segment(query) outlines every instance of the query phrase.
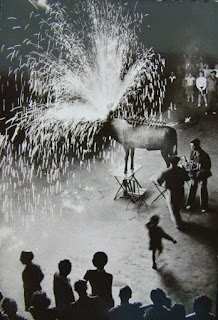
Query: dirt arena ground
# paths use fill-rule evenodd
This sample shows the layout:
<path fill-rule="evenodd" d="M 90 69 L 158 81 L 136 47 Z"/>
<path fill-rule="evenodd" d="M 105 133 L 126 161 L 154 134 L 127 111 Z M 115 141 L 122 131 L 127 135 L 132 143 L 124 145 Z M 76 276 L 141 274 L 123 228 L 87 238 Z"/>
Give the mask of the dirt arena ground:
<path fill-rule="evenodd" d="M 128 199 L 122 199 L 113 200 L 118 185 L 112 174 L 114 169 L 124 165 L 123 160 L 124 153 L 121 147 L 117 145 L 104 153 L 102 158 L 91 162 L 90 173 L 85 166 L 74 166 L 69 170 L 66 179 L 60 180 L 53 191 L 49 192 L 45 178 L 34 180 L 34 202 L 32 186 L 27 185 L 3 194 L 1 184 L 0 229 L 0 287 L 4 294 L 15 299 L 18 303 L 21 313 L 25 314 L 24 309 L 22 284 L 21 275 L 23 267 L 19 261 L 20 251 L 25 250 L 32 250 L 35 255 L 35 262 L 41 266 L 45 275 L 42 286 L 53 302 L 52 283 L 53 275 L 56 271 L 58 262 L 66 257 L 72 261 L 72 271 L 70 276 L 72 283 L 83 277 L 87 269 L 92 267 L 92 256 L 97 251 L 105 251 L 110 259 L 105 269 L 114 275 L 113 292 L 115 303 L 119 302 L 118 295 L 119 289 L 127 283 L 133 290 L 133 301 L 140 301 L 144 304 L 150 303 L 149 295 L 152 288 L 159 287 L 164 289 L 174 302 L 185 303 L 187 312 L 192 312 L 192 300 L 196 295 L 204 293 L 212 297 L 215 305 L 217 270 L 217 223 L 218 219 L 217 182 L 218 177 L 217 148 L 218 143 L 217 126 L 217 116 L 205 116 L 203 110 L 197 109 L 195 105 L 189 107 L 184 104 L 171 114 L 170 121 L 179 122 L 176 126 L 179 145 L 179 154 L 188 156 L 190 152 L 189 143 L 190 139 L 197 137 L 202 140 L 202 147 L 210 154 L 212 162 L 212 176 L 209 181 L 210 211 L 204 214 L 200 212 L 197 199 L 195 212 L 189 213 L 184 210 L 182 215 L 187 227 L 185 232 L 178 231 L 170 219 L 166 204 L 163 198 L 151 205 L 152 200 L 158 195 L 157 190 L 149 178 L 164 167 L 164 163 L 159 152 L 136 149 L 136 163 L 142 166 L 136 176 L 142 186 L 148 190 L 146 196 L 147 208 L 142 207 L 139 213 L 133 204 L 126 210 Z M 151 253 L 148 249 L 148 235 L 144 226 L 152 214 L 160 214 L 162 227 L 178 241 L 176 245 L 165 242 L 165 249 L 158 261 L 158 271 L 151 269 Z M 4 206 L 5 202 L 5 196 L 7 201 L 11 203 L 11 211 L 7 212 Z M 183 123 L 184 118 L 191 115 L 194 120 L 188 124 Z"/>

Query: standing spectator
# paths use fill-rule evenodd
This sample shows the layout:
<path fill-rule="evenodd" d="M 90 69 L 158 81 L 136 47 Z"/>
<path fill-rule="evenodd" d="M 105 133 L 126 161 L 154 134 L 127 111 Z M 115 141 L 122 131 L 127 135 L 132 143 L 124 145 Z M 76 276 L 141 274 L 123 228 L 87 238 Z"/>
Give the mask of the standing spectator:
<path fill-rule="evenodd" d="M 214 67 L 213 71 L 215 71 L 215 75 L 218 80 L 218 65 L 217 63 Z"/>
<path fill-rule="evenodd" d="M 22 251 L 21 254 L 20 259 L 21 263 L 25 265 L 25 267 L 22 273 L 23 284 L 24 292 L 25 310 L 28 311 L 31 305 L 31 299 L 34 292 L 39 291 L 41 290 L 41 286 L 40 284 L 44 277 L 44 275 L 41 270 L 40 266 L 37 265 L 32 262 L 33 258 L 34 258 L 34 254 L 31 252 Z"/>
<path fill-rule="evenodd" d="M 216 104 L 216 97 L 217 83 L 216 72 L 217 71 L 213 70 L 210 75 L 207 79 L 207 84 L 206 89 L 207 91 L 208 111 L 204 113 L 207 114 L 214 114 L 215 116 L 216 112 L 215 110 Z"/>
<path fill-rule="evenodd" d="M 153 264 L 152 267 L 153 269 L 157 269 L 156 258 L 156 251 L 158 251 L 160 255 L 163 249 L 162 240 L 163 238 L 173 242 L 175 245 L 177 242 L 171 236 L 164 232 L 164 230 L 160 227 L 158 225 L 160 219 L 158 215 L 153 215 L 150 220 L 146 225 L 147 228 L 149 232 L 150 243 L 149 244 L 149 250 L 152 250 L 152 260 Z"/>
<path fill-rule="evenodd" d="M 145 320 L 166 320 L 170 319 L 170 310 L 166 307 L 166 303 L 168 306 L 168 301 L 166 300 L 169 300 L 166 296 L 163 290 L 162 290 L 158 288 L 151 291 L 150 297 L 153 303 L 154 304 L 150 306 L 145 310 L 144 319 Z"/>
<path fill-rule="evenodd" d="M 175 76 L 174 72 L 171 72 L 171 73 L 168 79 L 168 88 L 167 88 L 170 101 L 170 109 L 172 110 L 174 110 L 172 109 L 177 110 L 176 104 L 174 100 L 176 88 L 175 86 L 176 78 L 176 74 Z"/>
<path fill-rule="evenodd" d="M 195 138 L 195 139 L 191 140 L 190 145 L 191 149 L 190 160 L 191 168 L 190 172 L 191 180 L 191 184 L 188 197 L 186 209 L 188 210 L 192 208 L 194 203 L 195 197 L 199 183 L 201 190 L 200 197 L 201 209 L 204 214 L 208 208 L 208 198 L 207 179 L 212 175 L 211 170 L 211 161 L 209 155 L 202 149 L 201 148 L 199 139 Z"/>
<path fill-rule="evenodd" d="M 58 317 L 56 308 L 49 308 L 51 301 L 47 296 L 45 292 L 39 291 L 37 292 L 35 292 L 32 297 L 30 310 L 29 310 L 34 320 L 54 320 L 59 319 Z"/>
<path fill-rule="evenodd" d="M 207 106 L 206 89 L 206 78 L 204 76 L 203 72 L 201 71 L 200 70 L 199 75 L 196 80 L 196 86 L 199 92 L 198 97 L 198 107 L 202 106 L 201 105 L 202 99 L 203 98 L 205 106 L 206 108 Z"/>
<path fill-rule="evenodd" d="M 113 308 L 109 311 L 109 320 L 123 320 L 121 319 L 130 320 L 143 320 L 143 313 L 144 313 L 143 309 L 140 309 L 141 303 L 130 303 L 129 300 L 132 296 L 132 291 L 130 287 L 126 286 L 122 288 L 121 287 L 119 295 L 121 302 L 121 304 Z"/>
<path fill-rule="evenodd" d="M 188 75 L 188 76 L 185 77 L 185 85 L 187 98 L 187 102 L 194 102 L 194 89 L 195 79 L 192 75 L 190 71 Z"/>
<path fill-rule="evenodd" d="M 71 270 L 71 262 L 68 260 L 64 260 L 59 262 L 58 266 L 59 270 L 59 272 L 55 273 L 54 278 L 53 285 L 56 307 L 59 314 L 59 319 L 66 319 L 69 312 L 70 304 L 75 301 L 75 300 L 71 284 L 70 285 L 70 280 L 67 276 L 70 274 Z"/>
<path fill-rule="evenodd" d="M 162 173 L 160 177 L 156 180 L 161 186 L 164 182 L 165 184 L 165 188 L 167 189 L 166 198 L 167 203 L 171 218 L 171 219 L 176 225 L 176 227 L 180 229 L 182 226 L 182 221 L 180 213 L 181 208 L 184 203 L 184 182 L 189 180 L 189 177 L 187 172 L 184 168 L 178 167 L 178 163 L 181 159 L 177 156 L 172 156 L 170 159 L 171 167 Z"/>
<path fill-rule="evenodd" d="M 201 295 L 199 296 L 198 296 L 194 299 L 193 308 L 194 313 L 190 314 L 186 316 L 186 319 L 195 320 L 215 320 L 215 316 L 211 313 L 212 305 L 212 300 L 206 295 Z"/>
<path fill-rule="evenodd" d="M 17 310 L 18 310 L 17 304 L 15 300 L 7 298 L 3 299 L 2 308 L 4 312 L 8 317 L 9 320 L 26 320 L 26 318 L 22 317 L 23 316 L 17 314 Z"/>
<path fill-rule="evenodd" d="M 114 305 L 114 301 L 112 295 L 112 286 L 113 276 L 105 271 L 104 268 L 107 263 L 108 259 L 107 255 L 103 252 L 98 252 L 94 254 L 92 261 L 93 265 L 97 268 L 94 270 L 88 270 L 83 278 L 90 283 L 92 290 L 92 295 L 95 296 L 99 296 L 105 303 L 107 310 L 111 309 Z"/>
<path fill-rule="evenodd" d="M 203 70 L 202 70 L 204 74 L 204 77 L 207 78 L 210 76 L 211 70 L 210 68 L 209 70 L 209 65 L 207 64 L 205 64 Z"/>

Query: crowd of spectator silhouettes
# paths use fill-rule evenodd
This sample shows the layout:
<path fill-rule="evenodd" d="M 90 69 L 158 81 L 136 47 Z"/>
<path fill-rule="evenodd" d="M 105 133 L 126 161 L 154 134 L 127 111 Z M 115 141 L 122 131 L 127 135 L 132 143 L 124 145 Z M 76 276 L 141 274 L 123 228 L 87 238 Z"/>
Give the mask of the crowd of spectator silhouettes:
<path fill-rule="evenodd" d="M 35 320 L 141 320 L 178 320 L 187 319 L 206 320 L 215 319 L 215 315 L 211 314 L 212 300 L 206 295 L 201 295 L 195 298 L 193 304 L 193 313 L 186 316 L 185 306 L 182 304 L 172 304 L 171 300 L 162 289 L 158 288 L 152 290 L 150 294 L 151 304 L 144 306 L 139 302 L 131 303 L 132 291 L 130 287 L 126 286 L 120 289 L 119 295 L 120 301 L 120 305 L 114 306 L 114 301 L 112 295 L 112 289 L 113 277 L 110 273 L 106 272 L 104 268 L 107 263 L 108 259 L 107 255 L 103 252 L 95 252 L 92 262 L 95 268 L 94 270 L 88 270 L 82 279 L 75 282 L 73 291 L 68 275 L 71 273 L 71 262 L 67 259 L 59 262 L 58 267 L 59 271 L 55 273 L 53 283 L 53 288 L 55 300 L 55 307 L 50 307 L 51 301 L 41 287 L 41 281 L 45 278 L 40 266 L 33 262 L 34 255 L 32 252 L 22 251 L 20 259 L 25 266 L 22 274 L 24 293 L 25 310 L 31 314 L 31 318 Z M 0 320 L 25 320 L 25 318 L 17 313 L 18 309 L 16 301 L 10 298 L 5 297 L 0 293 L 1 306 L 0 311 Z M 91 287 L 91 294 L 87 294 L 87 282 Z M 78 299 L 76 301 L 74 294 L 74 290 L 78 295 Z"/>

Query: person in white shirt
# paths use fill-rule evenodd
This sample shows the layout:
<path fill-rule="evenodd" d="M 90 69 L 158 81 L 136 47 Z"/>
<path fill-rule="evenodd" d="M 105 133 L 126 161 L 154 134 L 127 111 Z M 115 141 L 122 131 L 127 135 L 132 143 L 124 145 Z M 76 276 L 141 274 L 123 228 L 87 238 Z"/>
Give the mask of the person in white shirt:
<path fill-rule="evenodd" d="M 204 77 L 204 75 L 202 71 L 199 73 L 199 77 L 197 77 L 196 82 L 196 86 L 199 92 L 198 97 L 198 107 L 202 106 L 201 105 L 202 99 L 203 98 L 205 106 L 206 107 L 207 107 L 207 103 L 206 90 L 207 81 L 206 83 L 206 77 Z"/>
<path fill-rule="evenodd" d="M 187 99 L 188 102 L 192 101 L 193 103 L 194 101 L 194 88 L 195 78 L 192 76 L 191 71 L 185 78 L 185 84 Z"/>

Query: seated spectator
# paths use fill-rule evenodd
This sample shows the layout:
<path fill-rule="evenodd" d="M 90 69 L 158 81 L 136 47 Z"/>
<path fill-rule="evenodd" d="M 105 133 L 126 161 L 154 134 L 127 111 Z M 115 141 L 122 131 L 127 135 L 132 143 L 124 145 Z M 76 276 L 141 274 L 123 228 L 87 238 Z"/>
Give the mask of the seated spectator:
<path fill-rule="evenodd" d="M 163 290 L 162 290 L 158 288 L 151 291 L 150 297 L 153 303 L 153 305 L 151 305 L 146 308 L 145 307 L 144 319 L 147 320 L 168 320 L 170 317 L 170 310 L 167 308 L 170 308 L 171 304 L 171 299 L 167 298 L 166 295 Z"/>
<path fill-rule="evenodd" d="M 51 304 L 51 300 L 47 297 L 46 293 L 42 291 L 38 291 L 33 294 L 31 302 L 31 306 L 29 310 L 34 320 L 56 320 L 57 318 L 57 313 L 56 308 L 49 308 L 50 304 Z"/>
<path fill-rule="evenodd" d="M 8 317 L 9 320 L 25 320 L 27 319 L 17 314 L 17 310 L 18 310 L 17 304 L 15 300 L 8 298 L 3 299 L 2 308 L 4 312 Z"/>
<path fill-rule="evenodd" d="M 41 286 L 40 284 L 44 277 L 44 275 L 41 270 L 40 266 L 37 265 L 32 262 L 33 258 L 34 258 L 34 254 L 31 252 L 22 251 L 21 254 L 20 259 L 21 263 L 25 265 L 25 267 L 22 273 L 23 284 L 24 292 L 25 310 L 28 311 L 31 304 L 30 303 L 34 292 L 39 291 L 41 290 Z"/>
<path fill-rule="evenodd" d="M 1 307 L 0 308 L 0 320 L 8 320 L 9 319 L 7 315 L 5 314 L 4 313 Z M 1 303 L 4 297 L 1 291 L 0 293 L 0 303 Z"/>
<path fill-rule="evenodd" d="M 112 286 L 113 276 L 105 271 L 104 268 L 107 263 L 108 259 L 107 255 L 103 252 L 98 252 L 94 254 L 92 261 L 93 265 L 97 268 L 94 270 L 88 270 L 83 278 L 90 283 L 92 290 L 92 295 L 95 296 L 99 296 L 105 303 L 107 310 L 111 309 L 114 305 L 114 301 L 112 295 Z"/>
<path fill-rule="evenodd" d="M 188 76 L 185 77 L 185 85 L 187 100 L 187 102 L 194 102 L 194 88 L 195 78 L 193 77 L 191 72 L 189 72 Z"/>
<path fill-rule="evenodd" d="M 215 319 L 215 316 L 211 313 L 212 305 L 212 300 L 206 295 L 199 295 L 201 296 L 197 296 L 194 300 L 193 307 L 194 313 L 190 314 L 187 317 L 186 315 L 186 319 L 197 320 L 211 320 Z"/>
<path fill-rule="evenodd" d="M 70 280 L 67 276 L 70 274 L 71 270 L 71 262 L 68 260 L 64 260 L 59 262 L 58 266 L 59 270 L 59 272 L 55 273 L 53 283 L 53 287 L 55 299 L 56 307 L 59 314 L 59 319 L 66 319 L 67 317 L 67 313 L 69 312 L 70 304 L 75 301 L 75 300 L 71 284 L 70 285 Z"/>
<path fill-rule="evenodd" d="M 141 303 L 129 303 L 129 300 L 132 296 L 132 291 L 130 287 L 126 286 L 121 289 L 120 290 L 119 296 L 121 301 L 121 304 L 113 308 L 109 311 L 109 320 L 143 320 L 143 314 L 144 310 L 140 309 Z"/>
<path fill-rule="evenodd" d="M 170 319 L 173 320 L 185 320 L 186 316 L 185 307 L 183 304 L 174 304 L 171 309 L 170 312 Z"/>
<path fill-rule="evenodd" d="M 74 288 L 77 293 L 78 293 L 79 297 L 79 299 L 71 304 L 70 316 L 69 319 L 74 320 L 105 320 L 106 318 L 106 310 L 104 304 L 104 300 L 103 302 L 101 298 L 94 296 L 89 296 L 87 293 L 87 282 L 84 280 L 79 280 L 74 284 Z"/>

